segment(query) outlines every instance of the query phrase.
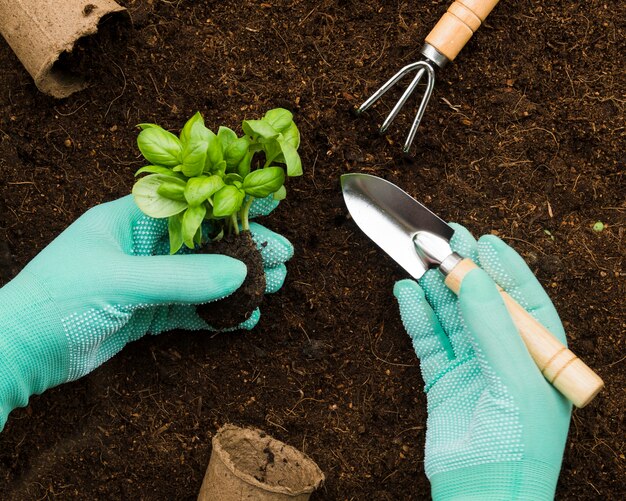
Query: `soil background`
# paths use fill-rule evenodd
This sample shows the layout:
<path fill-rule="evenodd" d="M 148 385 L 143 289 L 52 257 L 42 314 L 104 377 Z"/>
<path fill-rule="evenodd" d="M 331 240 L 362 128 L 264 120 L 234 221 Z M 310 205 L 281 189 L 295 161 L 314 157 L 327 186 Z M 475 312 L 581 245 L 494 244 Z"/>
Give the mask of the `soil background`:
<path fill-rule="evenodd" d="M 334 0 L 246 1 L 241 2 L 125 0 L 135 27 L 121 47 L 101 58 L 90 88 L 60 102 L 42 95 L 4 41 L 0 45 L 0 284 L 7 281 L 87 208 L 128 194 L 141 161 L 136 142 L 138 122 L 155 122 L 176 131 L 199 109 L 211 129 L 223 124 L 233 128 L 277 105 L 292 110 L 302 135 L 303 176 L 289 181 L 287 200 L 262 223 L 292 240 L 296 250 L 284 288 L 264 301 L 261 321 L 253 331 L 224 334 L 177 332 L 139 339 L 85 378 L 33 397 L 28 407 L 13 411 L 0 438 L 0 498 L 10 500 L 53 499 L 195 499 L 207 466 L 213 433 L 224 423 L 255 426 L 313 456 L 328 478 L 315 500 L 376 500 L 429 499 L 429 484 L 423 472 L 426 408 L 418 362 L 401 324 L 391 288 L 405 273 L 364 236 L 347 216 L 338 179 L 345 172 L 368 172 L 395 182 L 446 219 L 462 223 L 476 235 L 493 232 L 515 247 L 529 262 L 561 313 L 573 349 L 606 380 L 607 388 L 589 407 L 574 412 L 556 499 L 624 499 L 625 321 L 624 242 L 626 123 L 626 3 L 598 1 L 501 2 L 453 64 L 438 73 L 435 91 L 409 157 L 400 150 L 416 108 L 409 104 L 385 137 L 376 131 L 398 95 L 388 97 L 358 119 L 350 111 L 402 66 L 418 59 L 422 41 L 446 9 L 449 1 L 401 2 Z M 597 220 L 606 224 L 602 232 L 591 230 Z"/>

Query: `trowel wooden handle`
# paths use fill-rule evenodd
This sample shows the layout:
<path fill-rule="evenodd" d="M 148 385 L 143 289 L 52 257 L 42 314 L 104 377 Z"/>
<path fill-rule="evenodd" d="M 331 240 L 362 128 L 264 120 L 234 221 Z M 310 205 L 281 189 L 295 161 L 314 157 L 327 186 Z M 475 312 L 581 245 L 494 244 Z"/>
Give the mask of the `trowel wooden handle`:
<path fill-rule="evenodd" d="M 590 402 L 604 386 L 602 379 L 594 372 L 540 323 L 535 319 L 510 296 L 504 290 L 499 289 L 505 304 L 531 356 L 546 379 L 551 383 L 578 408 L 582 408 Z M 447 276 L 445 280 L 446 285 L 455 293 L 459 293 L 463 279 L 467 273 L 478 266 L 469 259 L 463 259 Z"/>
<path fill-rule="evenodd" d="M 498 2 L 500 0 L 456 0 L 442 17 L 426 38 L 425 42 L 432 46 L 451 61 L 456 57 Z"/>

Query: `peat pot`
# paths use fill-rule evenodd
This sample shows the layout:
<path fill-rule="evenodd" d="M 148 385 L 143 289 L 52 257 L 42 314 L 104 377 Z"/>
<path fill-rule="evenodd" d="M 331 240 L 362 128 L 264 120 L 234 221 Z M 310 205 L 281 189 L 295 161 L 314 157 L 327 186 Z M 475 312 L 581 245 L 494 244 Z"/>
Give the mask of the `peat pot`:
<path fill-rule="evenodd" d="M 31 76 L 40 91 L 57 98 L 64 98 L 86 87 L 87 83 L 82 75 L 74 73 L 64 63 L 64 58 L 71 54 L 78 40 L 96 34 L 103 23 L 114 23 L 120 20 L 128 21 L 128 16 L 125 9 L 112 0 L 0 0 L 0 32 Z"/>
<path fill-rule="evenodd" d="M 323 473 L 311 458 L 293 447 L 274 439 L 260 430 L 251 428 L 242 428 L 228 424 L 219 429 L 212 441 L 212 455 L 201 488 L 198 501 L 237 501 L 244 500 L 267 501 L 307 501 L 312 492 L 320 486 L 324 479 Z"/>

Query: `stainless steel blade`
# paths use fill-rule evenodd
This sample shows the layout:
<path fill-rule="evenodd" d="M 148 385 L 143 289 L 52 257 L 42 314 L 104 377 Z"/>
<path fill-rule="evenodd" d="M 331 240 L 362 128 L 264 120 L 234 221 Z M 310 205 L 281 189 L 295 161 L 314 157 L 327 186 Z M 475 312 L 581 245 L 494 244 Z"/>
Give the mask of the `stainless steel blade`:
<path fill-rule="evenodd" d="M 418 232 L 427 231 L 449 241 L 455 231 L 448 224 L 394 184 L 376 176 L 359 173 L 341 175 L 342 190 L 345 202 L 351 215 L 361 230 L 408 272 L 412 276 L 417 279 L 421 277 L 429 267 L 429 263 L 425 262 L 416 252 L 414 237 Z"/>

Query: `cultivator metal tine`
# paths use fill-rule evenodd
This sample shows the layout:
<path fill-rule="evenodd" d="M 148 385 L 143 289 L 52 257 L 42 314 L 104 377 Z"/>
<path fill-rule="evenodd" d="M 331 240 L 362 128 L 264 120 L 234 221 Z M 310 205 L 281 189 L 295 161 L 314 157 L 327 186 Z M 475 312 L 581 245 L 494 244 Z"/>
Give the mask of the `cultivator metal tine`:
<path fill-rule="evenodd" d="M 404 92 L 403 94 L 385 120 L 380 128 L 380 132 L 384 133 L 395 118 L 399 111 L 413 92 L 421 79 L 425 71 L 422 67 L 417 73 L 415 77 L 411 83 Z"/>
<path fill-rule="evenodd" d="M 414 91 L 424 76 L 426 74 L 426 87 L 425 92 L 420 102 L 416 116 L 413 122 L 403 148 L 404 152 L 408 152 L 416 134 L 417 129 L 421 121 L 428 103 L 433 91 L 435 80 L 435 71 L 429 61 L 421 60 L 404 67 L 393 76 L 365 101 L 357 110 L 359 114 L 366 110 L 372 105 L 396 84 L 399 80 L 412 71 L 417 70 L 417 73 L 411 82 L 386 118 L 379 130 L 381 134 L 385 132 L 396 117 L 401 109 Z"/>
<path fill-rule="evenodd" d="M 381 97 L 391 88 L 403 77 L 408 73 L 415 69 L 420 64 L 416 63 L 412 63 L 404 67 L 400 70 L 393 76 L 375 92 L 357 109 L 357 114 L 365 111 Z"/>
<path fill-rule="evenodd" d="M 403 151 L 407 154 L 410 149 L 411 145 L 415 137 L 416 133 L 434 89 L 435 79 L 435 72 L 433 67 L 424 61 L 424 71 L 426 71 L 427 75 L 426 89 L 420 103 L 416 116 L 410 129 L 407 138 L 403 147 Z"/>

